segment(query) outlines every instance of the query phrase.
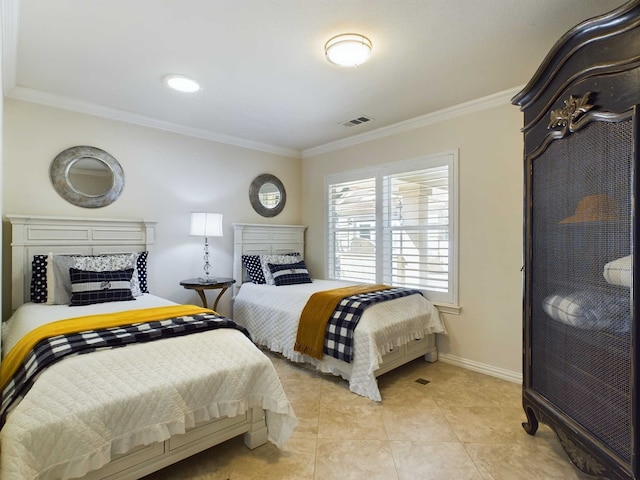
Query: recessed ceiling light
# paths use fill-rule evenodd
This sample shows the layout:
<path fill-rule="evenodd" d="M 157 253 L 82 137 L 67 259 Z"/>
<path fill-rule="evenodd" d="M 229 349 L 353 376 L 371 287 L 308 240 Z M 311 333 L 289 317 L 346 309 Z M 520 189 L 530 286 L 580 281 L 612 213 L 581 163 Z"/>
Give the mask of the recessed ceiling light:
<path fill-rule="evenodd" d="M 189 77 L 182 75 L 178 75 L 172 74 L 164 77 L 164 82 L 168 87 L 181 92 L 190 93 L 198 92 L 201 88 L 197 81 Z"/>
<path fill-rule="evenodd" d="M 340 66 L 351 67 L 359 65 L 367 61 L 371 54 L 372 44 L 368 38 L 362 35 L 349 33 L 351 34 L 343 34 L 335 36 L 328 40 L 325 45 L 325 55 L 330 62 Z"/>

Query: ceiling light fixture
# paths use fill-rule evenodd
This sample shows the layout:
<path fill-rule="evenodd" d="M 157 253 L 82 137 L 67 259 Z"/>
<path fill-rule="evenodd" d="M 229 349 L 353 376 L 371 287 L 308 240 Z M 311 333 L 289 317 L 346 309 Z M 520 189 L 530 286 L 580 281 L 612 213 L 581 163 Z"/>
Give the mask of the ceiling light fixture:
<path fill-rule="evenodd" d="M 371 54 L 372 44 L 368 38 L 362 35 L 350 33 L 335 36 L 328 40 L 325 45 L 325 54 L 328 61 L 337 65 L 347 67 L 353 67 L 361 64 L 367 61 Z"/>
<path fill-rule="evenodd" d="M 201 88 L 197 81 L 189 77 L 182 75 L 178 75 L 172 74 L 164 77 L 164 82 L 168 87 L 181 92 L 190 93 L 198 92 Z"/>

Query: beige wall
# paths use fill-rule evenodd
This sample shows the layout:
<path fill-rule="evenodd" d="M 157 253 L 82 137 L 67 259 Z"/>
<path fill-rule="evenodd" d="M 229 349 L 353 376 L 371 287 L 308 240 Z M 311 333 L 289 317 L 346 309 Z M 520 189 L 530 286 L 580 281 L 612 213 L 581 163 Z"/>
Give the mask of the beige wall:
<path fill-rule="evenodd" d="M 231 276 L 233 245 L 231 223 L 308 224 L 306 258 L 313 276 L 324 276 L 324 214 L 323 191 L 325 175 L 459 148 L 460 262 L 460 315 L 443 314 L 450 335 L 437 339 L 442 359 L 506 377 L 517 377 L 521 371 L 521 304 L 522 158 L 521 113 L 509 104 L 329 153 L 299 160 L 9 99 L 4 103 L 3 213 L 152 219 L 158 221 L 155 255 L 150 260 L 151 292 L 178 302 L 198 303 L 196 295 L 179 287 L 179 280 L 201 274 L 202 239 L 188 236 L 190 211 L 204 210 L 224 213 L 224 238 L 211 240 L 213 274 Z M 126 176 L 125 191 L 114 205 L 98 209 L 82 209 L 66 202 L 52 189 L 48 174 L 49 164 L 58 152 L 80 143 L 108 150 L 123 166 Z M 287 206 L 281 215 L 268 220 L 257 215 L 250 206 L 247 193 L 251 180 L 260 173 L 271 173 L 281 178 L 287 190 Z M 5 319 L 9 296 L 9 245 L 6 222 L 4 226 L 3 298 Z M 221 313 L 230 314 L 229 295 L 220 304 Z"/>
<path fill-rule="evenodd" d="M 504 105 L 328 153 L 304 159 L 302 169 L 302 188 L 303 192 L 302 221 L 308 225 L 306 259 L 313 276 L 324 276 L 324 179 L 326 175 L 455 149 L 459 149 L 459 303 L 462 308 L 461 315 L 443 314 L 449 332 L 447 336 L 439 335 L 438 346 L 442 359 L 516 380 L 521 373 L 521 334 L 522 198 L 523 194 L 521 112 L 505 101 Z"/>
<path fill-rule="evenodd" d="M 210 238 L 212 274 L 231 277 L 233 248 L 232 223 L 300 223 L 300 160 L 91 116 L 5 98 L 4 117 L 3 213 L 157 220 L 155 254 L 149 259 L 151 293 L 179 302 L 200 303 L 194 292 L 185 290 L 177 284 L 180 280 L 202 274 L 203 238 L 189 236 L 189 212 L 200 210 L 224 213 L 224 238 Z M 112 205 L 96 209 L 84 209 L 66 202 L 54 191 L 49 178 L 49 164 L 59 152 L 74 145 L 89 145 L 104 149 L 115 157 L 123 167 L 126 178 L 124 190 L 120 198 Z M 280 177 L 287 191 L 287 203 L 283 212 L 273 220 L 256 215 L 249 202 L 248 191 L 252 179 L 262 173 L 270 173 Z M 3 277 L 5 285 L 3 293 L 4 319 L 9 305 L 10 234 L 5 220 Z M 230 296 L 227 292 L 218 307 L 222 314 L 230 314 Z"/>

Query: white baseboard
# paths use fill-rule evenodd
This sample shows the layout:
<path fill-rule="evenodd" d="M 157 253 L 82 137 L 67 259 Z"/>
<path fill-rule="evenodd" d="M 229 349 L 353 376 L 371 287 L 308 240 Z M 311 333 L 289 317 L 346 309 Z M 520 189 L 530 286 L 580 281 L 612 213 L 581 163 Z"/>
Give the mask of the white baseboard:
<path fill-rule="evenodd" d="M 438 360 L 450 364 L 495 377 L 515 383 L 522 383 L 523 380 L 522 373 L 507 370 L 470 360 L 456 356 L 439 352 L 438 355 Z"/>

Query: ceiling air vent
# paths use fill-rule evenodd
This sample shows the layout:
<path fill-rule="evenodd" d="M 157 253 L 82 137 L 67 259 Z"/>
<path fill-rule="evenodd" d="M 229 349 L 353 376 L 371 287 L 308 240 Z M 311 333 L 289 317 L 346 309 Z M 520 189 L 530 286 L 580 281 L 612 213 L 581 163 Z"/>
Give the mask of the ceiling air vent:
<path fill-rule="evenodd" d="M 341 122 L 342 125 L 346 127 L 351 127 L 359 125 L 374 120 L 370 117 L 364 116 L 360 116 L 358 117 L 347 121 Z"/>

